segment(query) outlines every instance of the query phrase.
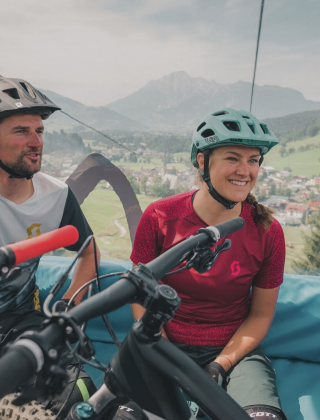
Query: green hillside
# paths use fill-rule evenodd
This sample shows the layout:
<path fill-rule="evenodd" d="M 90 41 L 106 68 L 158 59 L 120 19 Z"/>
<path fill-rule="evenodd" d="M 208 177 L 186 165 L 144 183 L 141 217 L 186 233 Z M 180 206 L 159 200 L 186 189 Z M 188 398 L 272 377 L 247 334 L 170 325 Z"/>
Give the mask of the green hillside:
<path fill-rule="evenodd" d="M 292 168 L 292 175 L 303 175 L 309 178 L 320 175 L 320 133 L 316 136 L 307 138 L 300 140 L 290 142 L 286 144 L 286 149 L 295 148 L 296 151 L 285 156 L 281 157 L 280 153 L 281 145 L 274 147 L 267 155 L 263 164 L 263 165 L 272 166 L 277 170 L 282 170 L 287 167 Z M 316 146 L 305 151 L 298 151 L 299 147 L 308 145 L 308 144 Z"/>

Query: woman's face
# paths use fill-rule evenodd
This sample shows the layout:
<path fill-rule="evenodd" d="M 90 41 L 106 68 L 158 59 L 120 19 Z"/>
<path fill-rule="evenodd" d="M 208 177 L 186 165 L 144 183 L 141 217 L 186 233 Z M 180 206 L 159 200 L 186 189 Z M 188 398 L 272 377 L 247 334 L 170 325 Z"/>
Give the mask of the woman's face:
<path fill-rule="evenodd" d="M 209 163 L 209 171 L 212 184 L 219 194 L 230 201 L 241 202 L 245 200 L 248 194 L 254 186 L 258 177 L 259 167 L 260 150 L 256 148 L 240 146 L 223 146 L 214 149 L 210 156 Z M 203 169 L 203 154 L 199 153 L 197 158 L 200 168 Z"/>

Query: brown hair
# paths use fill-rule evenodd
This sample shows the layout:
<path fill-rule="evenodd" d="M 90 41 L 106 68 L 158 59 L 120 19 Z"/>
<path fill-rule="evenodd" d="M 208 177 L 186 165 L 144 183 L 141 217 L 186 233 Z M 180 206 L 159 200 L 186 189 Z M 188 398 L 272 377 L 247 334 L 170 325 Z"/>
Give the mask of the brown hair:
<path fill-rule="evenodd" d="M 270 208 L 258 203 L 254 194 L 250 193 L 249 193 L 245 200 L 247 203 L 255 207 L 256 212 L 253 218 L 256 224 L 260 224 L 265 230 L 269 229 L 273 221 L 273 215 L 274 211 Z"/>

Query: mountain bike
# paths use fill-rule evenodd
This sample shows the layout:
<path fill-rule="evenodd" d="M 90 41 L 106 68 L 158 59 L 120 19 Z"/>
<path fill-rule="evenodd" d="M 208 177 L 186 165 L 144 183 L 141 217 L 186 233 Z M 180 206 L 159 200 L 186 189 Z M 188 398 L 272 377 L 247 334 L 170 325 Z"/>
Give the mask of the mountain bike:
<path fill-rule="evenodd" d="M 229 239 L 208 254 L 207 250 L 222 238 L 244 227 L 244 220 L 239 217 L 216 226 L 200 229 L 197 234 L 186 239 L 147 264 L 140 264 L 124 273 L 118 281 L 111 286 L 64 313 L 55 314 L 47 320 L 41 332 L 27 332 L 7 348 L 0 360 L 0 378 L 7 378 L 0 381 L 0 398 L 19 389 L 21 399 L 33 398 L 37 392 L 49 398 L 56 394 L 56 390 L 64 387 L 67 379 L 65 368 L 76 353 L 81 360 L 90 360 L 94 352 L 91 342 L 79 326 L 90 319 L 109 313 L 128 303 L 138 303 L 146 308 L 143 317 L 135 323 L 124 341 L 106 367 L 95 362 L 96 367 L 106 370 L 103 386 L 85 403 L 77 403 L 68 414 L 67 420 L 96 419 L 112 420 L 118 407 L 132 400 L 142 409 L 146 417 L 151 420 L 194 420 L 195 416 L 191 412 L 182 391 L 186 394 L 213 420 L 245 420 L 249 418 L 246 412 L 204 371 L 197 364 L 161 335 L 161 329 L 164 323 L 171 320 L 180 303 L 180 299 L 174 289 L 167 285 L 157 283 L 164 275 L 185 260 L 187 268 L 193 267 L 202 270 L 210 269 L 220 252 L 231 248 Z M 77 343 L 73 348 L 70 344 L 70 337 L 77 337 Z"/>

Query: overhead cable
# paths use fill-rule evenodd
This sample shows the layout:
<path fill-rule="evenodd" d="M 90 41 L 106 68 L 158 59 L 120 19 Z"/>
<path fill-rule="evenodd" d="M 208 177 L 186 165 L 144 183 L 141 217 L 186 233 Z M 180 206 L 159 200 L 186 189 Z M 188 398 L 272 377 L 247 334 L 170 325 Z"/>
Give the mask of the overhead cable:
<path fill-rule="evenodd" d="M 253 96 L 255 80 L 257 63 L 259 47 L 260 40 L 260 36 L 262 23 L 263 12 L 264 6 L 264 0 L 261 0 L 260 18 L 259 23 L 258 33 L 257 40 L 256 50 L 255 59 L 254 70 L 252 86 L 250 104 L 250 111 L 251 113 L 252 106 Z"/>
<path fill-rule="evenodd" d="M 83 122 L 73 117 L 67 113 L 61 110 L 59 111 L 64 114 L 70 118 L 87 127 L 105 137 L 111 141 L 115 143 L 119 146 L 138 156 L 138 157 L 148 161 L 152 163 L 157 166 L 159 165 L 148 158 L 144 157 L 145 156 L 140 155 L 134 151 L 118 142 L 107 135 L 91 126 L 90 126 Z"/>

